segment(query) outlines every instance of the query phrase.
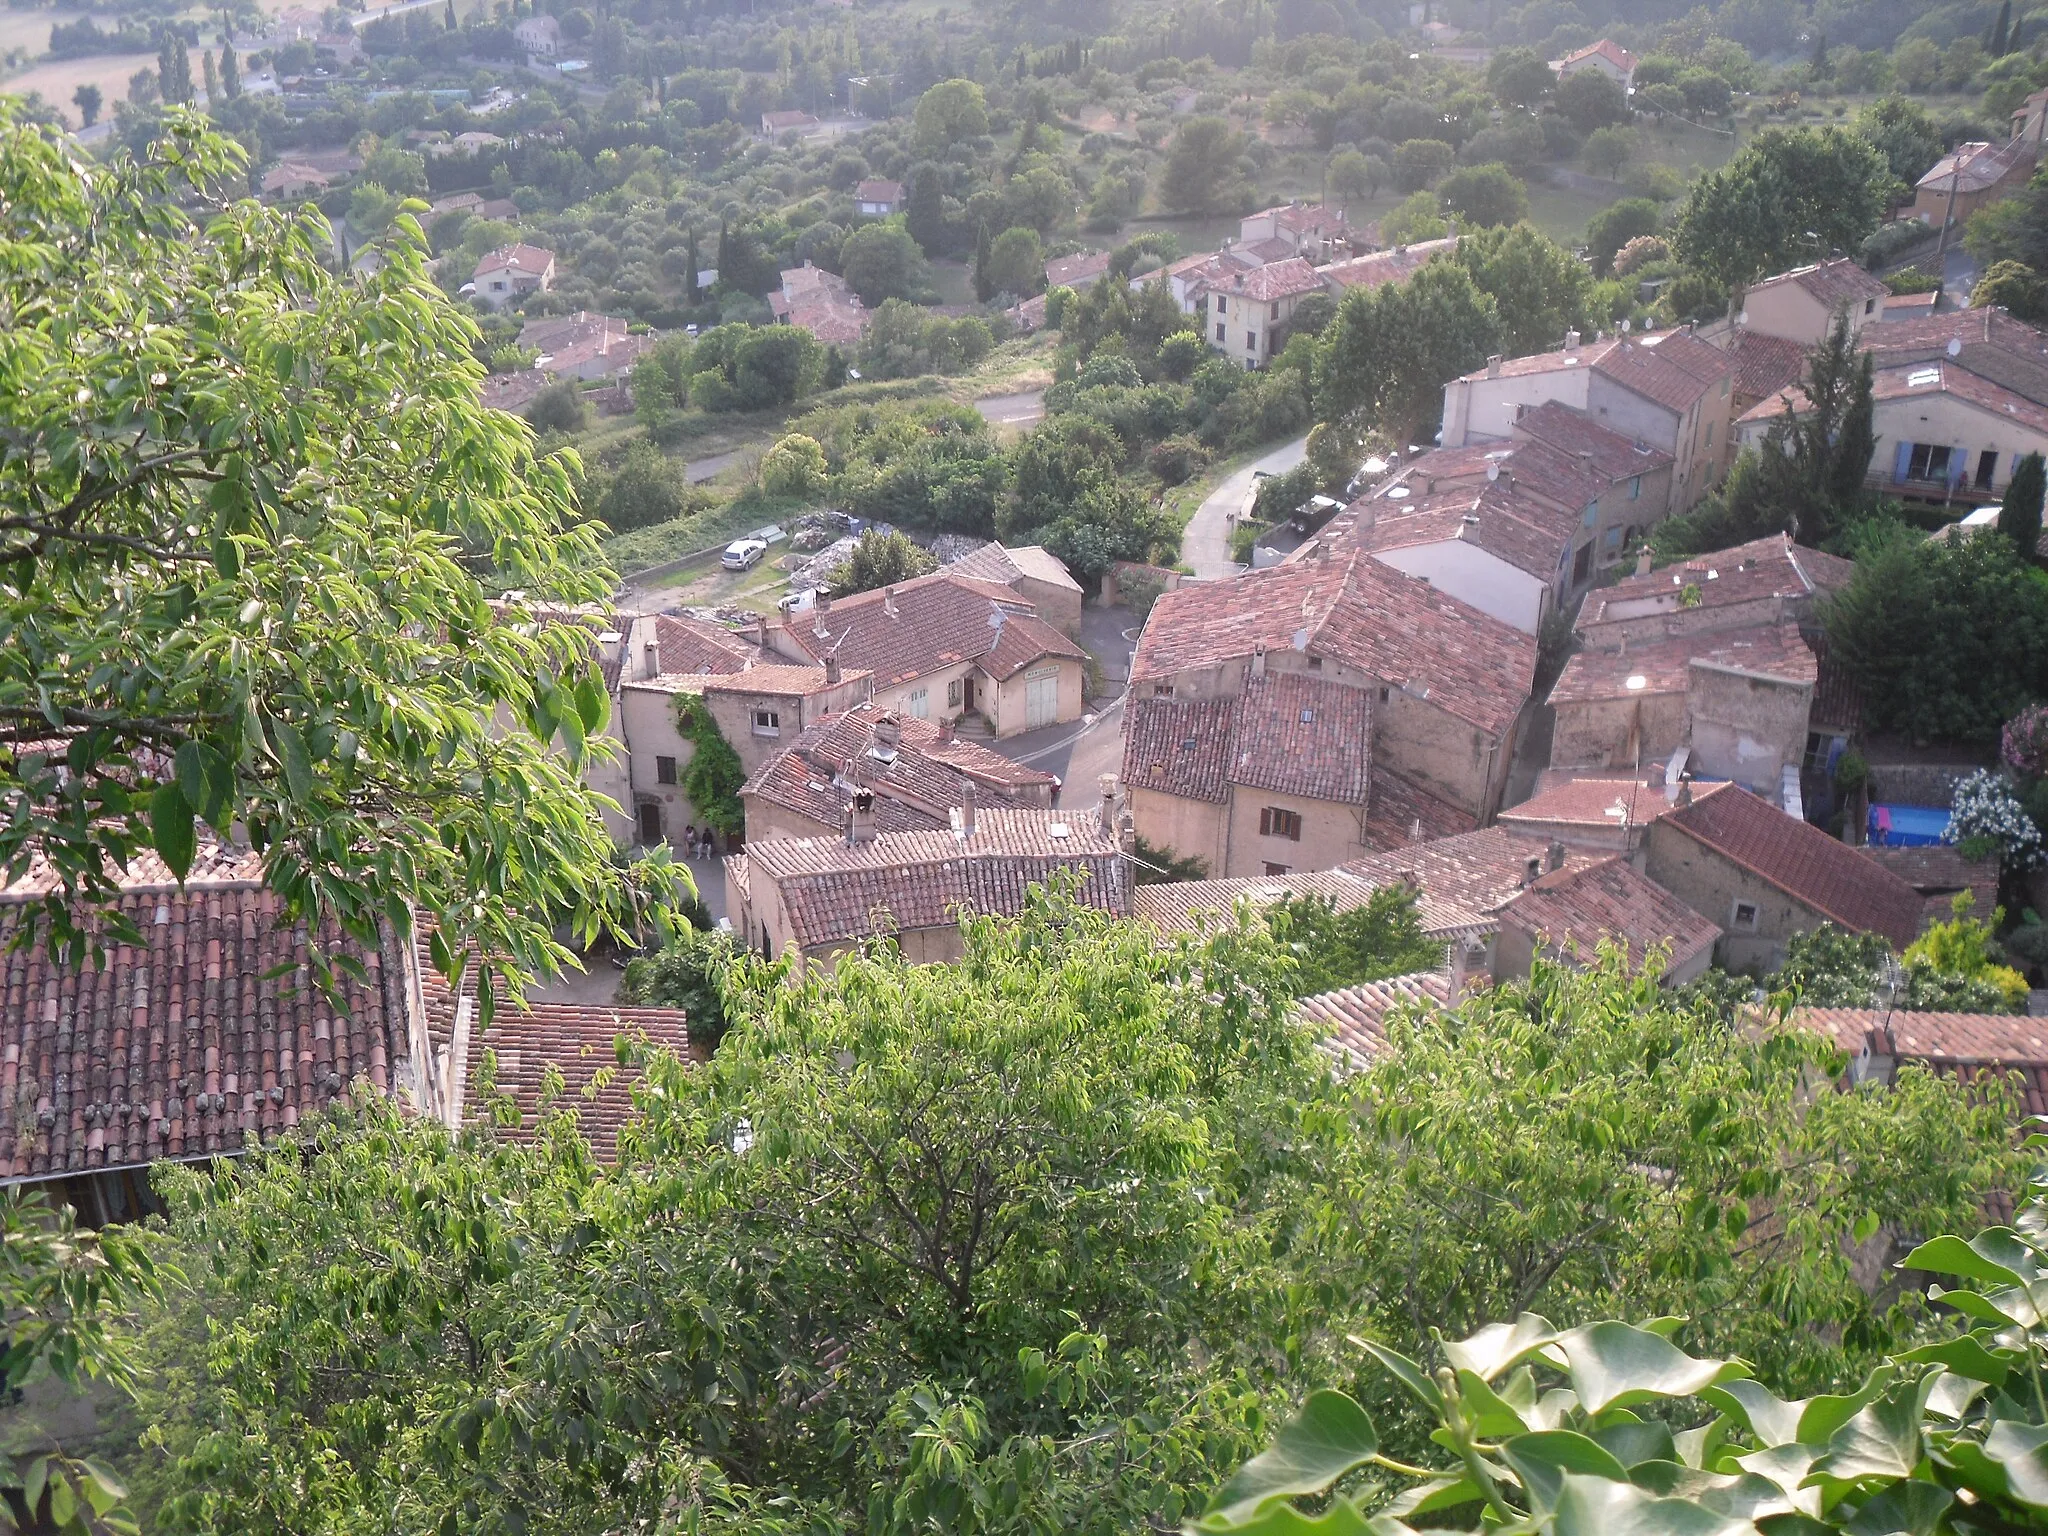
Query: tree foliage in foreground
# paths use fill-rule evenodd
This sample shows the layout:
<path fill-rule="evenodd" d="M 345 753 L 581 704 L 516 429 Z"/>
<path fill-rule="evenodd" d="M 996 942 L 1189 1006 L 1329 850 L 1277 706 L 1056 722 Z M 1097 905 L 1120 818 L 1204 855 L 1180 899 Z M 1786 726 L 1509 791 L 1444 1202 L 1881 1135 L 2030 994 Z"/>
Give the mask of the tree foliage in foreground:
<path fill-rule="evenodd" d="M 329 915 L 362 938 L 427 911 L 445 964 L 504 962 L 503 976 L 553 972 L 568 955 L 551 930 L 566 921 L 587 938 L 621 914 L 626 894 L 596 802 L 578 783 L 581 759 L 609 713 L 585 632 L 492 610 L 491 591 L 515 588 L 534 604 L 594 601 L 608 593 L 593 527 L 577 519 L 567 456 L 536 459 L 524 424 L 478 404 L 477 329 L 442 298 L 427 273 L 425 242 L 408 216 L 385 242 L 380 272 L 329 274 L 330 235 L 319 217 L 218 198 L 214 189 L 246 184 L 242 153 L 177 113 L 145 161 L 97 165 L 0 107 L 0 697 L 0 790 L 10 808 L 0 846 L 9 877 L 43 860 L 59 883 L 26 921 L 75 958 L 88 946 L 76 912 L 109 914 L 118 868 L 146 847 L 182 876 L 206 827 L 242 830 L 263 855 L 267 882 L 316 925 Z M 527 729 L 499 733 L 500 711 Z"/>
<path fill-rule="evenodd" d="M 768 969 L 734 976 L 724 996 L 733 1025 L 712 1062 L 689 1068 L 658 1054 L 616 1167 L 599 1163 L 558 1104 L 526 1145 L 414 1123 L 371 1104 L 219 1176 L 172 1171 L 167 1255 L 184 1274 L 147 1332 L 143 1417 L 154 1426 L 132 1478 L 163 1529 L 296 1533 L 566 1530 L 1113 1532 L 1179 1523 L 1259 1444 L 1281 1403 L 1325 1384 L 1368 1394 L 1346 1334 L 1426 1356 L 1434 1326 L 1534 1310 L 1596 1316 L 1628 1304 L 1694 1315 L 1703 1340 L 1823 1387 L 1862 1371 L 1920 1317 L 1910 1296 L 1865 1294 L 1854 1269 L 1899 1231 L 1932 1231 L 1965 1218 L 2007 1166 L 2002 1111 L 1925 1074 L 1813 1099 L 1809 1070 L 1840 1063 L 1813 1039 L 1742 1037 L 1606 960 L 1472 1000 L 1454 1018 L 1397 1022 L 1386 1059 L 1345 1081 L 1289 1019 L 1295 961 L 1255 917 L 1178 948 L 1052 894 L 1016 921 L 970 923 L 958 965 L 910 967 L 885 944 L 789 983 Z M 1388 1430 L 1425 1445 L 1412 1414 Z"/>
<path fill-rule="evenodd" d="M 1686 1320 L 1663 1316 L 1639 1327 L 1611 1319 L 1560 1330 L 1530 1311 L 1442 1345 L 1443 1365 L 1428 1373 L 1416 1359 L 1366 1339 L 1358 1343 L 1436 1427 L 1430 1465 L 1417 1467 L 1384 1455 L 1374 1422 L 1354 1400 L 1337 1391 L 1315 1391 L 1267 1450 L 1236 1472 L 1192 1530 L 1219 1536 L 1403 1536 L 1417 1528 L 1490 1529 L 1544 1536 L 1825 1536 L 1957 1536 L 2048 1530 L 2048 1345 L 2039 1304 L 2048 1282 L 2048 1176 L 2037 1174 L 2012 1227 L 1991 1227 L 1972 1240 L 1940 1235 L 1907 1253 L 1898 1270 L 1964 1281 L 1963 1287 L 1929 1289 L 1955 1317 L 1929 1340 L 1891 1355 L 1848 1391 L 1787 1400 L 1762 1383 L 1744 1360 L 1694 1357 L 1671 1342 Z M 1292 1500 L 1338 1490 L 1311 1516 Z"/>

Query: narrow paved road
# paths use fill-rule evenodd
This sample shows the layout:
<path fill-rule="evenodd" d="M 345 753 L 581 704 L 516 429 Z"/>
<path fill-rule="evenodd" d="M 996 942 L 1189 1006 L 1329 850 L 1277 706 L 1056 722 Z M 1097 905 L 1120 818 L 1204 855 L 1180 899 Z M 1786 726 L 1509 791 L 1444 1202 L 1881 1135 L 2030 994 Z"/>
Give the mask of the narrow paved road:
<path fill-rule="evenodd" d="M 1242 569 L 1229 558 L 1228 541 L 1230 519 L 1240 508 L 1257 472 L 1273 474 L 1283 473 L 1299 465 L 1305 457 L 1306 435 L 1270 452 L 1230 475 L 1199 507 L 1183 531 L 1182 559 L 1201 580 L 1225 579 Z"/>
<path fill-rule="evenodd" d="M 1027 426 L 1036 424 L 1044 418 L 1043 390 L 984 397 L 975 401 L 976 408 L 988 422 L 998 425 Z"/>

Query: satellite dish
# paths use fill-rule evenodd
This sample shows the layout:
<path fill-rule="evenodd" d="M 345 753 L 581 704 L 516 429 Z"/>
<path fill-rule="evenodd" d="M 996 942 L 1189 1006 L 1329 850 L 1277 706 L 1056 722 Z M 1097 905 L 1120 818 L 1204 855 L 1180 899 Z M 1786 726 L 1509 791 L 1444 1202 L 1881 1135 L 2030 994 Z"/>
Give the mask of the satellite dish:
<path fill-rule="evenodd" d="M 1489 482 L 1497 482 L 1500 474 L 1500 467 L 1498 461 L 1488 463 L 1486 477 Z"/>
<path fill-rule="evenodd" d="M 1946 351 L 1950 358 L 1959 357 L 1962 347 L 1961 337 L 1952 337 L 1947 344 Z"/>

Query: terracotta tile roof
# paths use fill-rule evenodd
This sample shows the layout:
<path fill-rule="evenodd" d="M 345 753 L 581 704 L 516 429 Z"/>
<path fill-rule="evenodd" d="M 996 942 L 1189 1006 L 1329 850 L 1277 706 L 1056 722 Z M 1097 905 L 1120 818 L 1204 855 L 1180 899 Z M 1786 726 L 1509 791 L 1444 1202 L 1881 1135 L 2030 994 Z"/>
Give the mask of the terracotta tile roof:
<path fill-rule="evenodd" d="M 1812 687 L 1818 675 L 1817 661 L 1794 622 L 1679 636 L 1632 645 L 1621 651 L 1585 649 L 1572 655 L 1548 698 L 1552 705 L 1614 700 L 1686 692 L 1694 666 Z"/>
<path fill-rule="evenodd" d="M 1919 178 L 1916 187 L 1946 195 L 1953 188 L 1960 193 L 1981 192 L 1995 187 L 2016 172 L 2023 173 L 2031 162 L 2031 146 L 2015 141 L 1994 145 L 1983 140 L 1960 144 L 1941 158 Z"/>
<path fill-rule="evenodd" d="M 763 653 L 756 644 L 721 626 L 697 619 L 657 613 L 651 619 L 661 674 L 736 674 L 761 659 Z"/>
<path fill-rule="evenodd" d="M 1441 910 L 1469 913 L 1475 922 L 1492 920 L 1501 907 L 1529 883 L 1532 859 L 1538 876 L 1544 872 L 1550 850 L 1546 840 L 1522 836 L 1498 825 L 1438 840 L 1409 844 L 1339 866 L 1341 870 L 1377 886 L 1414 876 L 1424 901 Z M 1566 848 L 1561 868 L 1569 871 L 1590 861 L 1586 853 Z"/>
<path fill-rule="evenodd" d="M 482 403 L 489 408 L 518 413 L 553 382 L 547 373 L 532 369 L 524 369 L 514 373 L 488 375 L 482 382 L 480 389 Z"/>
<path fill-rule="evenodd" d="M 1054 259 L 1045 263 L 1045 277 L 1048 288 L 1088 283 L 1100 278 L 1107 272 L 1110 262 L 1110 253 L 1090 251 Z"/>
<path fill-rule="evenodd" d="M 1013 761 L 975 743 L 959 739 L 941 740 L 941 729 L 930 721 L 900 716 L 871 702 L 826 717 L 804 731 L 788 748 L 761 766 L 741 791 L 743 798 L 758 797 L 784 806 L 834 829 L 843 825 L 845 811 L 855 787 L 875 790 L 879 831 L 935 830 L 947 825 L 947 812 L 964 804 L 964 786 L 971 781 L 991 797 L 1026 804 L 1048 805 L 1057 776 Z M 877 725 L 898 732 L 893 750 L 877 740 Z"/>
<path fill-rule="evenodd" d="M 1375 765 L 1371 774 L 1371 788 L 1364 845 L 1371 848 L 1393 850 L 1427 840 L 1451 838 L 1474 830 L 1478 825 L 1477 817 L 1440 799 L 1382 765 Z"/>
<path fill-rule="evenodd" d="M 1607 349 L 1593 365 L 1597 371 L 1638 395 L 1676 413 L 1682 413 L 1713 392 L 1719 379 L 1732 376 L 1733 366 L 1729 356 L 1681 330 L 1625 340 Z"/>
<path fill-rule="evenodd" d="M 1703 555 L 1639 576 L 1631 576 L 1589 595 L 1577 628 L 1589 635 L 1599 624 L 1680 612 L 1685 589 L 1690 585 L 1699 592 L 1696 607 L 1711 609 L 1777 597 L 1801 601 L 1834 591 L 1847 584 L 1854 571 L 1854 562 L 1795 544 L 1787 534 L 1777 534 L 1732 548 Z"/>
<path fill-rule="evenodd" d="M 1370 529 L 1354 538 L 1358 547 L 1370 553 L 1453 543 L 1466 543 L 1547 584 L 1554 578 L 1572 546 L 1579 520 L 1539 511 L 1512 489 L 1483 483 L 1477 488 L 1442 494 L 1420 503 L 1386 504 Z"/>
<path fill-rule="evenodd" d="M 1126 703 L 1122 778 L 1127 787 L 1220 804 L 1228 800 L 1229 770 L 1235 733 L 1237 702 L 1133 696 Z"/>
<path fill-rule="evenodd" d="M 738 672 L 724 672 L 704 678 L 698 686 L 704 694 L 755 694 L 785 698 L 811 697 L 850 682 L 856 682 L 872 674 L 859 670 L 841 671 L 839 683 L 828 680 L 825 668 L 776 663 L 751 662 Z"/>
<path fill-rule="evenodd" d="M 1533 680 L 1536 650 L 1533 638 L 1415 579 L 1362 555 L 1328 556 L 1249 573 L 1228 581 L 1187 584 L 1155 601 L 1130 667 L 1133 685 L 1248 657 L 1261 645 L 1273 653 L 1290 647 L 1350 666 L 1406 691 L 1487 732 L 1504 735 L 1520 714 Z"/>
<path fill-rule="evenodd" d="M 763 122 L 768 131 L 777 133 L 793 129 L 801 129 L 817 126 L 820 120 L 812 114 L 799 110 L 782 110 L 763 114 Z"/>
<path fill-rule="evenodd" d="M 1878 932 L 1902 950 L 1918 935 L 1922 919 L 1922 898 L 1910 885 L 1887 870 L 1875 868 L 1855 850 L 1740 787 L 1721 783 L 1696 794 L 1691 806 L 1670 808 L 1661 821 L 1704 847 L 1750 871 L 1827 919 L 1855 932 Z"/>
<path fill-rule="evenodd" d="M 1662 785 L 1640 779 L 1591 776 L 1573 778 L 1545 789 L 1520 804 L 1499 813 L 1499 825 L 1535 837 L 1537 827 L 1568 826 L 1619 828 L 1625 823 L 1639 827 L 1669 808 Z"/>
<path fill-rule="evenodd" d="M 1792 1012 L 1792 1023 L 1828 1036 L 1852 1054 L 1870 1045 L 1880 1054 L 1934 1062 L 2048 1066 L 2048 1020 L 2024 1015 L 1918 1012 L 1902 1010 L 1799 1007 Z"/>
<path fill-rule="evenodd" d="M 554 263 L 554 254 L 546 249 L 522 243 L 515 243 L 489 252 L 477 262 L 473 275 L 479 278 L 490 271 L 511 270 L 535 276 L 543 275 Z"/>
<path fill-rule="evenodd" d="M 1882 299 L 1890 295 L 1887 287 L 1850 258 L 1842 257 L 1768 277 L 1750 286 L 1749 295 L 1783 284 L 1795 285 L 1830 309 L 1870 299 Z"/>
<path fill-rule="evenodd" d="M 1625 945 L 1630 966 L 1639 970 L 1652 948 L 1666 948 L 1666 971 L 1678 971 L 1713 948 L 1722 931 L 1637 871 L 1624 859 L 1617 857 L 1545 875 L 1502 908 L 1499 921 L 1556 950 L 1591 960 L 1602 942 L 1615 939 Z"/>
<path fill-rule="evenodd" d="M 1579 411 L 1558 401 L 1545 401 L 1524 410 L 1511 427 L 1515 437 L 1541 443 L 1589 467 L 1612 483 L 1671 467 L 1675 461 L 1669 453 L 1606 428 Z"/>
<path fill-rule="evenodd" d="M 901 182 L 884 179 L 864 179 L 857 183 L 854 199 L 858 202 L 901 202 L 905 195 L 905 187 Z"/>
<path fill-rule="evenodd" d="M 1202 291 L 1258 302 L 1267 302 L 1320 290 L 1324 285 L 1320 273 L 1304 258 L 1295 256 L 1243 271 L 1207 276 L 1200 281 Z"/>
<path fill-rule="evenodd" d="M 0 1179 L 38 1178 L 153 1161 L 239 1152 L 251 1133 L 268 1142 L 340 1097 L 358 1080 L 388 1093 L 409 1070 L 407 958 L 403 944 L 367 949 L 330 928 L 319 939 L 328 955 L 355 957 L 368 970 L 366 983 L 337 975 L 338 1006 L 314 985 L 307 962 L 313 940 L 304 925 L 285 921 L 280 897 L 251 881 L 232 878 L 238 859 L 227 860 L 225 880 L 198 876 L 181 892 L 145 865 L 117 905 L 143 935 L 141 946 L 111 945 L 104 968 L 80 971 L 54 964 L 43 947 L 8 948 L 0 960 Z M 15 891 L 0 906 L 0 943 L 18 933 L 26 892 Z"/>
<path fill-rule="evenodd" d="M 821 661 L 828 654 L 836 655 L 843 666 L 873 670 L 879 687 L 900 684 L 964 661 L 975 661 L 993 676 L 1006 677 L 1045 658 L 1085 660 L 1085 653 L 1006 586 L 962 577 L 943 570 L 887 589 L 858 594 L 789 621 L 784 631 L 801 649 Z M 998 628 L 991 620 L 1000 611 L 1003 623 Z"/>
<path fill-rule="evenodd" d="M 1620 45 L 1604 37 L 1595 43 L 1576 50 L 1553 62 L 1552 69 L 1563 69 L 1596 56 L 1605 59 L 1626 73 L 1632 72 L 1636 66 L 1636 56 Z"/>
<path fill-rule="evenodd" d="M 585 310 L 566 315 L 525 318 L 517 339 L 519 347 L 551 353 L 571 344 L 597 338 L 622 342 L 628 335 L 630 323 L 627 319 Z"/>
<path fill-rule="evenodd" d="M 1806 373 L 1806 353 L 1798 343 L 1784 338 L 1744 328 L 1732 332 L 1729 351 L 1735 366 L 1734 391 L 1737 405 L 1745 411 L 1753 404 L 1797 383 Z"/>
<path fill-rule="evenodd" d="M 1269 207 L 1246 217 L 1245 221 L 1267 218 L 1273 219 L 1276 227 L 1299 233 L 1314 233 L 1325 229 L 1340 230 L 1347 226 L 1342 212 L 1321 204 L 1296 203 Z"/>
<path fill-rule="evenodd" d="M 1879 402 L 1944 395 L 1966 402 L 1990 414 L 2007 418 L 2037 432 L 2048 432 L 2048 405 L 2040 404 L 2017 391 L 1983 377 L 1952 360 L 1944 359 L 1881 368 L 1873 374 L 1872 399 Z M 1738 419 L 1746 424 L 1768 423 L 1787 411 L 1797 416 L 1811 408 L 1803 387 L 1794 383 L 1750 408 Z"/>
<path fill-rule="evenodd" d="M 990 542 L 947 564 L 946 571 L 955 575 L 1010 585 L 1027 578 L 1081 593 L 1082 589 L 1062 562 L 1039 545 L 1008 548 L 997 542 Z"/>
<path fill-rule="evenodd" d="M 505 1008 L 471 1041 L 471 1075 L 464 1112 L 473 1121 L 489 1113 L 482 1092 L 486 1052 L 493 1056 L 495 1090 L 510 1099 L 521 1115 L 518 1125 L 499 1128 L 498 1134 L 516 1141 L 532 1140 L 542 1116 L 564 1109 L 575 1110 L 581 1131 L 598 1157 L 608 1162 L 617 1160 L 619 1130 L 635 1113 L 631 1089 L 641 1078 L 632 1068 L 619 1065 L 617 1043 L 620 1038 L 666 1048 L 686 1060 L 708 1060 L 709 1047 L 691 1042 L 685 1013 L 679 1009 L 541 1003 L 522 1013 Z M 562 1077 L 562 1093 L 545 1108 L 541 1103 L 545 1077 L 552 1067 Z"/>
<path fill-rule="evenodd" d="M 2048 332 L 2017 319 L 2000 306 L 1956 310 L 1912 319 L 1887 320 L 1880 326 L 1866 326 L 1860 340 L 1878 370 L 1916 362 L 1951 364 L 2039 404 L 2048 404 Z M 1960 349 L 1952 358 L 1947 350 L 1951 341 Z"/>
<path fill-rule="evenodd" d="M 776 886 L 796 944 L 807 950 L 886 932 L 951 926 L 963 910 L 984 914 L 1013 914 L 1021 910 L 1030 886 L 1044 884 L 1062 870 L 1084 874 L 1079 898 L 1088 905 L 1120 915 L 1130 911 L 1128 873 L 1115 835 L 1105 832 L 1093 810 L 1074 814 L 1044 809 L 994 808 L 978 811 L 975 835 L 969 840 L 950 830 L 883 833 L 866 842 L 851 845 L 842 837 L 774 840 L 749 846 L 748 877 L 757 900 L 765 899 L 768 885 Z"/>
<path fill-rule="evenodd" d="M 1590 367 L 1623 344 L 1618 337 L 1582 343 L 1578 347 L 1560 349 L 1502 360 L 1496 373 L 1490 365 L 1461 376 L 1463 380 L 1482 383 L 1492 379 L 1539 375 L 1574 368 Z"/>
<path fill-rule="evenodd" d="M 1288 898 L 1324 897 L 1340 913 L 1361 906 L 1390 880 L 1366 878 L 1341 868 L 1332 870 L 1135 886 L 1132 895 L 1132 914 L 1169 938 L 1180 933 L 1199 934 L 1211 928 L 1227 925 L 1241 901 L 1258 910 Z M 1424 937 L 1444 941 L 1457 937 L 1480 938 L 1493 933 L 1498 925 L 1491 916 L 1437 901 L 1425 891 L 1417 893 L 1418 914 Z"/>
<path fill-rule="evenodd" d="M 1368 801 L 1372 730 L 1370 694 L 1365 690 L 1300 674 L 1271 672 L 1264 677 L 1248 677 L 1240 700 L 1227 770 L 1233 783 L 1320 800 L 1357 805 Z"/>
<path fill-rule="evenodd" d="M 1350 258 L 1318 268 L 1325 282 L 1341 290 L 1356 288 L 1374 289 L 1389 283 L 1402 283 L 1436 257 L 1456 252 L 1459 236 L 1450 236 Z"/>
<path fill-rule="evenodd" d="M 1999 904 L 1999 872 L 1995 862 L 1968 860 L 1954 846 L 1898 847 L 1860 845 L 1856 851 L 1905 880 L 1924 898 L 1929 921 L 1950 921 L 1950 905 L 1955 894 L 1967 890 L 1974 898 L 1973 913 L 1987 922 Z"/>
<path fill-rule="evenodd" d="M 1809 729 L 1818 732 L 1833 730 L 1852 737 L 1862 728 L 1863 704 L 1858 681 L 1847 668 L 1831 658 L 1824 629 L 1802 630 L 1803 637 L 1816 656 L 1817 678 L 1814 696 L 1809 708 Z"/>
<path fill-rule="evenodd" d="M 1386 1021 L 1399 1008 L 1418 1008 L 1429 1010 L 1448 1005 L 1450 978 L 1439 970 L 1398 976 L 1300 999 L 1295 1006 L 1300 1021 L 1324 1036 L 1326 1047 L 1345 1065 L 1355 1069 L 1369 1064 L 1386 1051 Z"/>
<path fill-rule="evenodd" d="M 1233 254 L 1241 260 L 1247 258 L 1259 264 L 1287 260 L 1299 254 L 1295 243 L 1279 236 L 1274 236 L 1256 240 L 1242 241 L 1232 247 Z"/>
<path fill-rule="evenodd" d="M 821 300 L 798 303 L 790 306 L 783 317 L 790 325 L 805 330 L 821 343 L 847 345 L 857 343 L 865 333 L 873 316 L 856 299 L 849 302 Z"/>

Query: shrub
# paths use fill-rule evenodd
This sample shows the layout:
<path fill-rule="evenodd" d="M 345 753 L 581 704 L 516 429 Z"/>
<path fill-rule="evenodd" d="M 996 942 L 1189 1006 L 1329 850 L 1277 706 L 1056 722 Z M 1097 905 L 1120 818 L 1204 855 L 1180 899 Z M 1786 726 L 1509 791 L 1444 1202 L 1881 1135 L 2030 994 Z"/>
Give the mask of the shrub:
<path fill-rule="evenodd" d="M 2001 740 L 2001 755 L 2004 762 L 2016 772 L 2027 778 L 2048 777 L 2048 704 L 2037 703 L 2028 706 L 2005 725 Z"/>
<path fill-rule="evenodd" d="M 1613 257 L 1613 271 L 1617 277 L 1627 277 L 1650 263 L 1670 260 L 1671 254 L 1668 242 L 1658 235 L 1639 235 L 1629 240 Z"/>
<path fill-rule="evenodd" d="M 1209 451 L 1198 439 L 1184 433 L 1163 439 L 1152 447 L 1147 457 L 1147 467 L 1166 485 L 1184 484 L 1209 462 Z"/>
<path fill-rule="evenodd" d="M 1949 824 L 1942 834 L 1944 842 L 1967 848 L 1975 844 L 1997 852 L 2006 868 L 2026 871 L 2042 861 L 2042 837 L 2039 829 L 2026 813 L 2008 780 L 1991 770 L 1978 770 L 1962 781 L 1955 792 Z"/>
<path fill-rule="evenodd" d="M 828 469 L 823 449 L 814 439 L 799 433 L 791 433 L 778 440 L 761 460 L 760 475 L 762 488 L 769 495 L 802 498 L 814 497 L 823 491 L 828 481 Z"/>

